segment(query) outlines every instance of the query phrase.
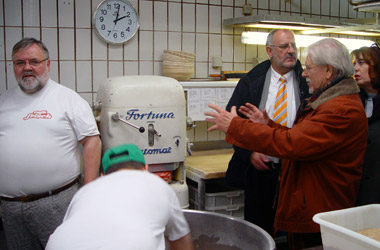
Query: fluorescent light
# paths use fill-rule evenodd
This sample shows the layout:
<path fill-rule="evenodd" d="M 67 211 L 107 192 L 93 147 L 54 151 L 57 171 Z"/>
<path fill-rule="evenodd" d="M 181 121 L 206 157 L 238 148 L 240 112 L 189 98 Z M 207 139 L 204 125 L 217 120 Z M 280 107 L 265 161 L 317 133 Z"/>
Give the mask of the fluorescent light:
<path fill-rule="evenodd" d="M 361 36 L 370 36 L 368 37 L 372 36 L 376 37 L 380 36 L 380 33 L 369 32 L 359 31 L 343 31 L 341 32 L 335 32 L 338 34 L 352 35 Z"/>
<path fill-rule="evenodd" d="M 242 32 L 241 38 L 241 42 L 244 44 L 250 44 L 261 45 L 265 45 L 268 33 L 266 32 Z"/>
<path fill-rule="evenodd" d="M 265 45 L 268 32 L 242 32 L 241 39 L 241 43 L 245 44 Z M 338 38 L 332 37 L 338 40 L 344 44 L 350 52 L 351 50 L 357 49 L 364 46 L 369 46 L 376 42 L 369 40 L 357 39 L 347 38 Z M 307 47 L 313 43 L 325 38 L 321 36 L 301 35 L 295 35 L 295 39 L 296 41 L 297 47 Z"/>
<path fill-rule="evenodd" d="M 241 27 L 255 28 L 266 29 L 288 29 L 305 31 L 306 30 L 312 30 L 316 29 L 315 27 L 299 26 L 293 25 L 279 24 L 277 23 L 273 24 L 265 23 L 267 24 L 260 23 L 256 23 L 258 24 L 248 24 L 236 25 L 234 26 Z"/>
<path fill-rule="evenodd" d="M 307 35 L 324 34 L 328 33 L 343 34 L 359 36 L 364 36 L 373 37 L 380 36 L 380 32 L 375 32 L 375 30 L 378 30 L 379 26 L 377 25 L 359 25 L 357 26 L 350 26 L 331 28 L 324 28 L 310 29 L 300 30 L 298 34 Z"/>
<path fill-rule="evenodd" d="M 298 34 L 310 35 L 321 34 L 339 34 L 342 32 L 357 36 L 364 36 L 368 37 L 379 36 L 380 14 L 375 18 L 345 19 L 345 20 L 318 18 L 312 18 L 300 16 L 293 16 L 266 14 L 255 15 L 225 19 L 223 21 L 223 25 L 231 25 L 234 27 L 244 27 L 264 29 L 285 28 L 298 31 Z M 376 24 L 372 24 L 375 20 Z"/>

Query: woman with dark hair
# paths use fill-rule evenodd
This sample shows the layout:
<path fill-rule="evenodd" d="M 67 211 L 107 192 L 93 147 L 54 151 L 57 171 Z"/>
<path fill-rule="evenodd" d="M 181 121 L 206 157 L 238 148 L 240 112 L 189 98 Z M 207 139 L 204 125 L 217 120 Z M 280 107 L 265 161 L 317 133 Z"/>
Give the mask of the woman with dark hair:
<path fill-rule="evenodd" d="M 365 154 L 363 168 L 363 175 L 357 201 L 357 205 L 363 205 L 375 203 L 380 203 L 380 96 L 379 92 L 380 86 L 380 50 L 376 43 L 375 46 L 361 48 L 351 52 L 355 70 L 355 78 L 360 89 L 360 96 L 365 109 L 368 120 L 368 142 Z"/>

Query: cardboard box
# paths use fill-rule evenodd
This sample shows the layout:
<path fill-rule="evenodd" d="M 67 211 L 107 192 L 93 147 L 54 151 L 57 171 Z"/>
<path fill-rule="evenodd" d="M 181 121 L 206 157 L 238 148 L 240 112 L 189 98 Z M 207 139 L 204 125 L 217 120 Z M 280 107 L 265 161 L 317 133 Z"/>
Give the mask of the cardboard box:
<path fill-rule="evenodd" d="M 360 234 L 356 232 L 359 231 L 371 228 L 380 228 L 380 204 L 372 204 L 374 205 L 369 205 L 351 208 L 316 214 L 313 219 L 316 223 L 320 224 L 323 244 L 323 250 L 371 250 L 380 249 L 380 242 Z"/>

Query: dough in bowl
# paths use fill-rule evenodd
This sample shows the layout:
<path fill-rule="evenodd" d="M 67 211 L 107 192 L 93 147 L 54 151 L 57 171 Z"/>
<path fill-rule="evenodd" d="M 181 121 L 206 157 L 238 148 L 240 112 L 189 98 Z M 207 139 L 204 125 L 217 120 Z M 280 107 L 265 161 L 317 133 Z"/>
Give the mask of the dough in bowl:
<path fill-rule="evenodd" d="M 359 231 L 357 232 L 368 237 L 374 239 L 378 241 L 380 241 L 380 228 L 371 228 L 367 229 Z"/>

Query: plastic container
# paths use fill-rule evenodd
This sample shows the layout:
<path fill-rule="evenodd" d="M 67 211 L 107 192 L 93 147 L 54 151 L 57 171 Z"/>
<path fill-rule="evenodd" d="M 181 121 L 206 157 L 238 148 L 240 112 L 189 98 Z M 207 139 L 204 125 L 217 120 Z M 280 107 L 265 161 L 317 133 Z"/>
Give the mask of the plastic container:
<path fill-rule="evenodd" d="M 206 188 L 205 199 L 205 210 L 207 211 L 214 212 L 231 216 L 239 218 L 244 218 L 244 190 L 226 190 L 226 187 L 220 186 L 220 190 L 215 190 L 215 187 L 208 191 Z M 199 209 L 198 202 L 198 191 L 196 187 L 189 185 L 189 197 L 190 207 L 195 209 Z"/>
<path fill-rule="evenodd" d="M 232 191 L 206 192 L 205 195 L 205 207 L 218 207 L 232 205 L 244 204 L 244 191 L 242 190 L 232 190 Z M 194 186 L 190 186 L 190 192 L 191 192 L 190 196 L 194 201 L 194 203 L 198 204 L 198 199 L 197 190 Z"/>
<path fill-rule="evenodd" d="M 380 204 L 372 204 L 374 205 L 369 205 L 351 208 L 316 214 L 313 219 L 316 223 L 320 224 L 323 244 L 323 250 L 369 250 L 380 249 L 380 242 L 360 234 L 356 232 L 359 231 L 371 228 L 380 228 Z"/>
<path fill-rule="evenodd" d="M 230 216 L 237 218 L 244 219 L 244 204 L 238 204 L 234 205 L 230 205 L 217 207 L 205 207 L 205 211 L 213 212 Z"/>

